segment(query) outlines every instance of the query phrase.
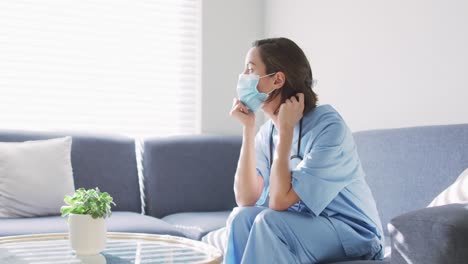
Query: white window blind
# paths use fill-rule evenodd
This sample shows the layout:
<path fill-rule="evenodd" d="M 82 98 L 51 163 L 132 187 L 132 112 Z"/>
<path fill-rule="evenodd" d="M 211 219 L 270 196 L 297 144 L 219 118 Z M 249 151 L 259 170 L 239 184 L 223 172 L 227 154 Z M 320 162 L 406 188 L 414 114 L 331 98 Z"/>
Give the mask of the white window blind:
<path fill-rule="evenodd" d="M 0 0 L 0 128 L 38 130 L 71 130 L 124 133 L 134 136 L 161 136 L 177 134 L 200 133 L 200 96 L 201 21 L 200 0 L 79 0 Z"/>

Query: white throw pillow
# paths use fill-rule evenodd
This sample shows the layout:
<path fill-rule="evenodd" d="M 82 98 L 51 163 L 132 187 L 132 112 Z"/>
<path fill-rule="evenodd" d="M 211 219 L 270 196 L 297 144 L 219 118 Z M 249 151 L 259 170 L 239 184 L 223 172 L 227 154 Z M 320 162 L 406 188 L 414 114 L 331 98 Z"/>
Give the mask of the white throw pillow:
<path fill-rule="evenodd" d="M 452 185 L 451 185 L 437 196 L 428 206 L 429 207 L 438 206 L 455 203 L 468 203 L 468 169 L 465 169 L 461 174 Z"/>
<path fill-rule="evenodd" d="M 47 140 L 43 140 L 19 142 L 0 142 L 0 218 L 27 217 L 54 215 L 60 214 L 60 207 L 64 204 L 63 200 L 65 195 L 71 195 L 74 191 L 74 183 L 71 162 L 71 145 L 72 141 L 71 137 L 64 137 Z"/>

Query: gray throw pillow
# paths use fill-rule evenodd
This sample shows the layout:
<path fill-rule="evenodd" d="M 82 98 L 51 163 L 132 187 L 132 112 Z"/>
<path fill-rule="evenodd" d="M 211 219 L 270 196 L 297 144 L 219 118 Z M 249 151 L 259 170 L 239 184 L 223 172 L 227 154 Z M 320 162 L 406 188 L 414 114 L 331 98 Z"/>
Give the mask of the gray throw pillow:
<path fill-rule="evenodd" d="M 404 214 L 392 219 L 388 225 L 388 229 L 392 238 L 392 249 L 391 264 L 397 264 L 420 263 L 429 264 L 467 263 L 468 257 L 468 204 L 450 204 L 446 205 L 421 209 Z"/>
<path fill-rule="evenodd" d="M 71 147 L 72 141 L 71 137 L 65 137 L 56 139 L 18 142 L 0 142 L 0 218 L 28 217 L 52 215 L 56 215 L 60 213 L 60 208 L 63 204 L 63 200 L 64 196 L 73 194 L 74 190 L 74 184 L 71 160 Z"/>

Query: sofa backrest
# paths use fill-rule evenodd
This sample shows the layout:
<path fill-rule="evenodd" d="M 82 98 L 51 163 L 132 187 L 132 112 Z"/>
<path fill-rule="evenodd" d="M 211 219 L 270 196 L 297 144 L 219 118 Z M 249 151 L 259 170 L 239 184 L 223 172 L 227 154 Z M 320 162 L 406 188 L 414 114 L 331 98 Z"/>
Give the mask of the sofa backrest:
<path fill-rule="evenodd" d="M 468 167 L 468 124 L 448 125 L 379 130 L 356 132 L 354 136 L 362 164 L 367 176 L 367 181 L 375 197 L 384 229 L 387 233 L 387 224 L 392 218 L 409 211 L 426 207 L 437 195 L 452 183 L 462 171 Z"/>
<path fill-rule="evenodd" d="M 143 170 L 145 191 L 146 213 L 151 216 L 160 217 L 179 212 L 231 210 L 235 205 L 235 201 L 233 189 L 233 184 L 241 143 L 241 137 L 234 137 L 201 135 L 186 137 L 181 136 L 177 137 L 145 139 L 143 149 Z"/>
<path fill-rule="evenodd" d="M 109 135 L 78 134 L 60 133 L 36 132 L 14 131 L 0 130 L 0 142 L 20 142 L 30 140 L 36 140 L 47 139 L 66 136 L 72 136 L 72 142 L 71 157 L 75 188 L 92 188 L 99 187 L 100 190 L 107 192 L 112 195 L 117 206 L 112 209 L 115 211 L 126 211 L 141 212 L 141 200 L 136 161 L 135 144 L 133 139 L 121 136 Z"/>

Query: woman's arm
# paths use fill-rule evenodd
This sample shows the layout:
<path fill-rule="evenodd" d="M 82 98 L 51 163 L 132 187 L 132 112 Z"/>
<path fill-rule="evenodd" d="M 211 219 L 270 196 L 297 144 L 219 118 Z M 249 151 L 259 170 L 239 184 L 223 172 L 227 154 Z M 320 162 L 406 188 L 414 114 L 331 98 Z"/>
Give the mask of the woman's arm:
<path fill-rule="evenodd" d="M 234 189 L 237 206 L 253 206 L 261 195 L 264 183 L 262 177 L 257 175 L 255 160 L 255 126 L 244 126 L 243 131 L 243 140 L 241 150 L 234 182 Z"/>
<path fill-rule="evenodd" d="M 291 180 L 292 182 L 291 174 L 289 167 L 290 152 L 293 138 L 293 128 L 280 129 L 279 136 L 279 140 L 277 148 L 277 158 L 274 160 L 270 176 L 270 194 L 269 207 L 275 210 L 281 211 L 286 210 L 300 200 L 299 196 L 297 195 L 292 187 Z"/>
<path fill-rule="evenodd" d="M 233 106 L 230 113 L 231 116 L 239 120 L 243 126 L 243 140 L 239 159 L 234 181 L 234 189 L 236 202 L 238 206 L 250 206 L 254 205 L 261 195 L 263 187 L 263 178 L 257 175 L 256 167 L 255 146 L 255 114 L 252 112 L 243 104 L 238 99 L 234 98 L 233 102 Z"/>
<path fill-rule="evenodd" d="M 286 210 L 291 206 L 301 200 L 292 187 L 292 181 L 291 173 L 289 169 L 289 161 L 294 129 L 295 126 L 303 116 L 304 104 L 304 95 L 298 92 L 297 97 L 294 96 L 284 102 L 280 107 L 278 115 L 279 142 L 276 150 L 277 154 L 277 158 L 273 162 L 270 175 L 270 194 L 269 207 L 275 210 L 281 211 Z"/>

